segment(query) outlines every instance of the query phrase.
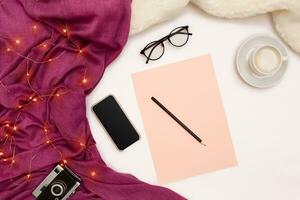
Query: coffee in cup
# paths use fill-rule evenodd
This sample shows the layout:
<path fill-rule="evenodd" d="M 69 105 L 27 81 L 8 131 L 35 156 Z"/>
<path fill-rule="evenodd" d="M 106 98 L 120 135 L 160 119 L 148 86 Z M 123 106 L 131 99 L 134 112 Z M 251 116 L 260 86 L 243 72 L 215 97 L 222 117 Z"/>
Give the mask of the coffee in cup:
<path fill-rule="evenodd" d="M 254 73 L 260 76 L 271 76 L 275 74 L 281 67 L 283 63 L 284 59 L 283 55 L 281 53 L 276 47 L 269 45 L 263 45 L 265 46 L 260 46 L 258 47 L 253 51 L 249 60 L 249 63 L 251 68 Z"/>

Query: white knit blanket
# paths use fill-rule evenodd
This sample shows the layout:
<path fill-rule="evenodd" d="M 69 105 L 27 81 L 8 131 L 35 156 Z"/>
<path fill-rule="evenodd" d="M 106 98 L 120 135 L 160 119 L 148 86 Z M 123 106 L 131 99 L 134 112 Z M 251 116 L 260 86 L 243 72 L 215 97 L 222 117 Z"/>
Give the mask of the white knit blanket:
<path fill-rule="evenodd" d="M 204 11 L 212 15 L 225 18 L 242 18 L 272 12 L 274 25 L 277 32 L 288 45 L 297 52 L 300 53 L 300 0 L 133 0 L 132 5 L 132 10 L 131 33 L 132 34 L 140 32 L 153 25 L 170 19 L 186 6 L 188 3 L 192 3 L 196 5 Z"/>

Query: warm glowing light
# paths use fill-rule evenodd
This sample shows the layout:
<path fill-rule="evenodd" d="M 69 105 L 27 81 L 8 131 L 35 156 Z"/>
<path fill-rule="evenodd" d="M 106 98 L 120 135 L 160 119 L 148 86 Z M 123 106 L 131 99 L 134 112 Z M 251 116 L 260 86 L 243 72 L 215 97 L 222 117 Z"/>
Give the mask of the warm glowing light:
<path fill-rule="evenodd" d="M 29 58 L 18 53 L 16 50 L 26 42 L 25 38 L 19 35 L 11 40 L 13 45 L 9 45 L 4 47 L 3 51 L 12 52 L 6 54 L 16 53 L 19 57 L 23 57 L 29 60 Z M 3 128 L 4 130 L 5 139 L 12 138 L 11 142 L 12 144 L 14 134 L 18 134 L 18 130 L 22 130 L 22 126 L 18 125 L 12 121 L 5 121 L 3 125 L 8 128 Z M 32 96 L 28 96 L 27 103 L 28 104 L 20 103 L 20 105 L 16 104 L 18 111 L 22 112 L 22 108 L 26 108 L 27 105 L 34 102 L 38 101 L 37 105 L 41 102 L 42 98 L 34 93 L 32 93 Z M 0 153 L 0 157 L 2 161 L 6 161 L 11 162 L 10 165 L 13 166 L 13 164 L 21 162 L 17 156 L 17 160 L 15 160 L 15 154 L 10 158 L 5 158 L 7 153 L 6 150 L 1 149 Z M 46 124 L 45 123 L 43 128 L 43 125 L 40 130 L 44 130 L 45 137 L 44 144 L 46 143 L 52 145 L 56 149 L 55 145 L 52 139 L 48 137 L 48 134 L 52 132 L 51 126 L 48 131 Z M 40 29 L 39 24 L 32 24 L 29 28 L 32 33 L 37 33 Z M 52 56 L 47 58 L 41 62 L 35 61 L 41 64 L 54 61 L 54 65 L 57 58 Z M 27 65 L 27 70 L 22 73 L 24 77 L 26 73 L 28 83 L 30 86 L 29 80 L 29 76 L 34 75 Z M 60 28 L 64 36 L 68 36 L 69 31 L 67 25 Z M 38 46 L 46 49 L 52 47 L 52 43 L 45 42 L 41 44 Z M 24 177 L 29 179 L 32 175 L 31 172 L 31 162 L 34 158 L 33 156 L 30 162 L 30 168 L 27 172 Z M 52 93 L 46 96 L 54 96 L 58 97 L 65 94 L 65 93 L 61 91 L 57 91 L 57 93 Z M 84 84 L 92 80 L 86 79 L 86 71 L 81 78 L 84 78 L 80 81 Z M 87 53 L 85 48 L 80 49 L 80 47 L 76 49 L 80 54 Z M 82 142 L 78 141 L 82 148 L 87 150 L 86 144 L 83 139 Z M 66 165 L 68 161 L 66 159 L 62 159 L 61 165 Z M 96 176 L 96 171 L 90 171 L 91 176 Z M 34 89 L 31 90 L 35 93 Z M 72 163 L 71 159 L 69 162 Z M 77 146 L 80 149 L 81 147 Z M 17 122 L 18 116 L 16 120 Z M 7 133 L 5 132 L 7 129 Z M 5 156 L 4 154 L 5 151 Z"/>

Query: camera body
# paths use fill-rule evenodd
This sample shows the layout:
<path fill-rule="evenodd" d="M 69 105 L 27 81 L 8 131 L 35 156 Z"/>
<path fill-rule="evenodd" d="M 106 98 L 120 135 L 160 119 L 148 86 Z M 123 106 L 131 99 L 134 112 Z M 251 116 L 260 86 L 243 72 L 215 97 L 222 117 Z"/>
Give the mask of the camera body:
<path fill-rule="evenodd" d="M 42 182 L 32 193 L 34 197 L 38 200 L 65 200 L 71 196 L 75 191 L 78 186 L 80 185 L 81 179 L 68 168 L 69 167 L 57 165 L 50 173 Z"/>

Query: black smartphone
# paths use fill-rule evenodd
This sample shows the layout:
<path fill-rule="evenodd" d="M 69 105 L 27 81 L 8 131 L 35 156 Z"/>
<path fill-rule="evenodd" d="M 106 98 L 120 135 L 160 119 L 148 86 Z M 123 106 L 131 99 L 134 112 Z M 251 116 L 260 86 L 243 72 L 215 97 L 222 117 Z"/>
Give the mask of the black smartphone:
<path fill-rule="evenodd" d="M 126 116 L 125 114 L 113 96 L 110 95 L 103 100 L 98 103 L 92 108 L 98 118 L 112 139 L 116 145 L 119 150 L 123 150 L 125 149 L 132 144 L 139 140 L 139 136 L 137 132 Z"/>

